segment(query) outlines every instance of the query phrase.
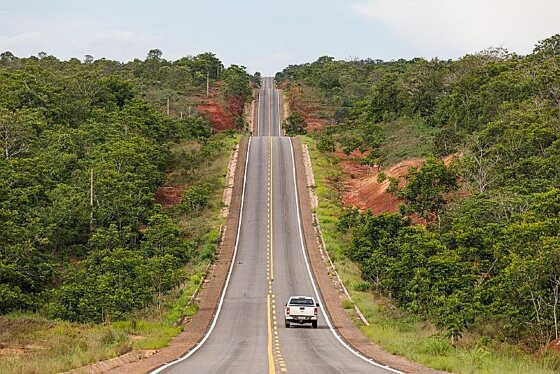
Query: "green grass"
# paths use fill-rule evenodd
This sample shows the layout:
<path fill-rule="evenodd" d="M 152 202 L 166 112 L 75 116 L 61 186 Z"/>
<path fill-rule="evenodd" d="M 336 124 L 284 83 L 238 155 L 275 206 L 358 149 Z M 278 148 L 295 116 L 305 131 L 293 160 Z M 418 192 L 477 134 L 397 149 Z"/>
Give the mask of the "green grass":
<path fill-rule="evenodd" d="M 382 130 L 383 142 L 380 147 L 381 163 L 386 166 L 390 166 L 401 161 L 416 158 L 424 158 L 433 153 L 433 129 L 427 126 L 422 118 L 404 118 L 404 117 L 380 124 Z"/>
<path fill-rule="evenodd" d="M 180 319 L 195 315 L 198 310 L 196 303 L 188 306 L 188 301 L 201 283 L 208 264 L 212 261 L 221 226 L 226 220 L 220 216 L 227 166 L 232 148 L 239 142 L 241 135 L 220 133 L 213 136 L 212 141 L 220 143 L 215 153 L 196 170 L 191 170 L 189 178 L 182 176 L 180 172 L 175 173 L 181 164 L 181 152 L 200 148 L 192 142 L 184 142 L 175 146 L 172 151 L 176 159 L 173 164 L 171 176 L 179 181 L 194 180 L 205 183 L 214 183 L 209 206 L 199 213 L 198 217 L 193 217 L 171 210 L 176 222 L 183 231 L 186 239 L 197 241 L 200 256 L 185 266 L 186 281 L 179 287 L 163 297 L 158 303 L 136 313 L 126 320 L 101 325 L 72 323 L 64 321 L 47 319 L 37 313 L 12 313 L 0 317 L 0 373 L 54 373 L 67 370 L 117 356 L 135 349 L 159 349 L 169 344 L 172 338 L 182 331 L 184 327 L 177 324 Z M 208 253 L 202 255 L 202 250 Z"/>
<path fill-rule="evenodd" d="M 327 249 L 356 306 L 360 309 L 371 325 L 365 327 L 355 315 L 350 301 L 346 300 L 342 302 L 349 315 L 360 329 L 373 341 L 389 352 L 433 368 L 461 373 L 556 373 L 560 371 L 560 355 L 550 352 L 537 357 L 524 352 L 519 347 L 494 341 L 474 333 L 466 334 L 455 347 L 451 345 L 450 341 L 428 321 L 417 316 L 408 314 L 396 307 L 388 300 L 382 296 L 369 291 L 361 278 L 359 268 L 344 255 L 344 248 L 349 238 L 342 236 L 334 229 L 342 209 L 340 196 L 336 188 L 336 182 L 340 180 L 342 173 L 334 159 L 319 152 L 316 148 L 316 141 L 307 135 L 300 138 L 308 147 L 313 166 L 318 204 L 316 211 L 322 230 Z"/>

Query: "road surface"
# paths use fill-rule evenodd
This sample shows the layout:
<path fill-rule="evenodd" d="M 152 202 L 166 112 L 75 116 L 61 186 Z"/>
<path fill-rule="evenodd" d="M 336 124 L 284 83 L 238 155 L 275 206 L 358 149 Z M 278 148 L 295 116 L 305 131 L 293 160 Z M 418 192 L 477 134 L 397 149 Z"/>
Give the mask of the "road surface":
<path fill-rule="evenodd" d="M 160 368 L 157 372 L 174 373 L 320 373 L 390 373 L 390 370 L 373 364 L 358 356 L 342 344 L 327 325 L 324 315 L 319 316 L 319 329 L 312 329 L 309 325 L 284 328 L 283 303 L 292 295 L 303 295 L 316 296 L 302 245 L 292 145 L 290 138 L 281 136 L 278 94 L 271 78 L 265 78 L 260 92 L 257 135 L 251 138 L 249 144 L 237 246 L 234 263 L 218 316 L 209 334 L 198 347 L 176 362 Z"/>

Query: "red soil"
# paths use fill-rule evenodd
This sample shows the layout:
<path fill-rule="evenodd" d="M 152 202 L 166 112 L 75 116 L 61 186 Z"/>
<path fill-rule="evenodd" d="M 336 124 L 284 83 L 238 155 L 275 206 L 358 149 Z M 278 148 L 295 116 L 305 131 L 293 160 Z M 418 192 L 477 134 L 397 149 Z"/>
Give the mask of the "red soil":
<path fill-rule="evenodd" d="M 324 113 L 327 109 L 322 106 L 319 100 L 313 100 L 305 95 L 301 87 L 295 86 L 290 91 L 289 101 L 290 111 L 300 113 L 305 118 L 307 125 L 307 130 L 311 130 L 323 128 L 329 121 L 322 117 L 321 113 Z"/>
<path fill-rule="evenodd" d="M 413 159 L 403 161 L 381 171 L 387 176 L 386 180 L 380 183 L 376 181 L 380 172 L 379 168 L 360 164 L 360 159 L 366 158 L 367 154 L 355 151 L 348 156 L 338 150 L 334 154 L 340 161 L 340 165 L 343 171 L 344 177 L 342 184 L 342 199 L 344 205 L 356 207 L 361 210 L 370 209 L 375 214 L 398 212 L 401 201 L 393 194 L 386 191 L 389 185 L 388 177 L 399 178 L 401 188 L 410 167 L 420 167 L 424 159 Z M 323 118 L 325 114 L 329 114 L 327 109 L 321 106 L 320 100 L 311 100 L 302 87 L 295 86 L 290 89 L 289 102 L 291 111 L 300 113 L 305 119 L 308 125 L 307 130 L 322 129 L 329 121 Z M 447 165 L 462 155 L 454 154 L 444 158 L 444 163 Z M 332 119 L 332 113 L 326 116 Z"/>
<path fill-rule="evenodd" d="M 215 131 L 221 131 L 229 129 L 237 129 L 236 120 L 243 112 L 244 103 L 239 100 L 231 99 L 225 104 L 218 94 L 221 83 L 217 82 L 211 90 L 209 98 L 205 98 L 201 104 L 197 106 L 198 110 L 205 115 L 212 124 Z"/>
<path fill-rule="evenodd" d="M 389 182 L 388 177 L 398 178 L 402 187 L 405 178 L 408 173 L 410 167 L 420 167 L 424 160 L 420 159 L 405 160 L 381 171 L 378 168 L 360 164 L 358 161 L 366 155 L 358 152 L 353 152 L 350 156 L 346 156 L 342 153 L 336 151 L 335 156 L 341 160 L 340 163 L 346 177 L 343 182 L 343 203 L 346 205 L 354 206 L 361 210 L 371 209 L 374 214 L 398 212 L 400 200 L 391 193 L 387 192 Z M 462 155 L 454 154 L 445 157 L 443 162 L 447 165 Z M 387 177 L 386 181 L 378 182 L 377 179 L 380 172 L 383 172 Z"/>
<path fill-rule="evenodd" d="M 181 196 L 184 188 L 173 186 L 160 186 L 156 192 L 155 197 L 156 202 L 166 208 L 172 207 L 178 205 L 181 201 Z"/>
<path fill-rule="evenodd" d="M 374 214 L 397 212 L 401 201 L 387 190 L 389 183 L 388 179 L 382 182 L 378 182 L 379 168 L 370 166 L 362 165 L 355 159 L 342 159 L 340 164 L 347 178 L 343 181 L 343 204 L 354 206 L 362 210 L 371 209 Z M 401 162 L 387 169 L 381 171 L 388 177 L 392 177 L 402 179 L 406 176 L 410 167 L 417 167 L 421 165 L 422 159 L 414 159 Z M 338 153 L 336 157 L 341 157 Z"/>
<path fill-rule="evenodd" d="M 560 352 L 560 339 L 555 339 L 557 340 L 553 340 L 547 344 L 544 348 L 544 350 L 552 350 L 558 352 Z"/>

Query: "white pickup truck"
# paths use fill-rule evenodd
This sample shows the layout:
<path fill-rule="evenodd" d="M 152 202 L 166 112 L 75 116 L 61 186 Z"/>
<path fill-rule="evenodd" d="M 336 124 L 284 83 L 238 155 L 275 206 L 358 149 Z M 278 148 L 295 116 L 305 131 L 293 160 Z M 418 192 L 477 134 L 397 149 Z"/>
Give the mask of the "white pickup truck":
<path fill-rule="evenodd" d="M 302 296 L 292 296 L 285 304 L 285 327 L 289 328 L 291 323 L 299 323 L 297 324 L 311 323 L 313 328 L 317 328 L 318 318 L 318 309 L 319 305 L 312 297 Z"/>

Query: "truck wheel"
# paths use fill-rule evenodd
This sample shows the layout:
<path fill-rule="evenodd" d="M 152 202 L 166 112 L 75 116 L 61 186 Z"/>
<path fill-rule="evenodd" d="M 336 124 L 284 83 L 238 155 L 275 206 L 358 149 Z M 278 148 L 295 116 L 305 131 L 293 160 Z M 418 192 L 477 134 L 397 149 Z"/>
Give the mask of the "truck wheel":
<path fill-rule="evenodd" d="M 288 328 L 290 328 L 290 322 L 286 321 L 285 323 L 285 327 Z"/>
<path fill-rule="evenodd" d="M 312 326 L 313 328 L 317 328 L 318 326 L 318 322 L 316 321 L 312 321 Z"/>

